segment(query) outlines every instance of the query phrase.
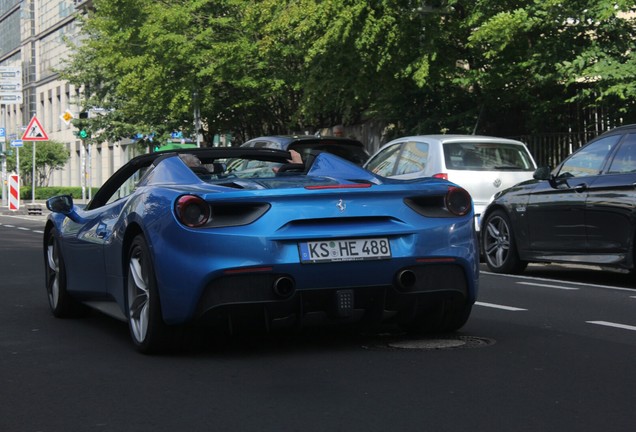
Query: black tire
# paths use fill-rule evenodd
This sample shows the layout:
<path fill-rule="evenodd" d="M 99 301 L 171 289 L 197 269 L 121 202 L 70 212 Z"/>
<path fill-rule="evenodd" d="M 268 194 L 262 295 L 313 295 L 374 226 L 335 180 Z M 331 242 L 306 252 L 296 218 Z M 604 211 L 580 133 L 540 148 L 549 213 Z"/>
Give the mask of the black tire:
<path fill-rule="evenodd" d="M 519 258 L 518 251 L 510 220 L 506 213 L 501 210 L 497 210 L 488 215 L 483 227 L 481 242 L 482 254 L 489 269 L 496 273 L 508 273 L 515 274 L 523 272 L 528 263 Z"/>
<path fill-rule="evenodd" d="M 163 320 L 152 257 L 145 239 L 143 235 L 137 235 L 133 240 L 129 249 L 127 264 L 128 269 L 126 283 L 126 300 L 128 324 L 132 340 L 137 350 L 145 354 L 158 353 L 173 348 L 172 343 L 175 343 L 176 329 L 166 325 Z"/>
<path fill-rule="evenodd" d="M 45 272 L 45 282 L 49 304 L 52 313 L 55 317 L 62 318 L 67 318 L 79 316 L 85 312 L 85 307 L 80 303 L 70 296 L 67 290 L 66 267 L 59 244 L 57 229 L 52 228 L 47 234 L 44 250 Z"/>

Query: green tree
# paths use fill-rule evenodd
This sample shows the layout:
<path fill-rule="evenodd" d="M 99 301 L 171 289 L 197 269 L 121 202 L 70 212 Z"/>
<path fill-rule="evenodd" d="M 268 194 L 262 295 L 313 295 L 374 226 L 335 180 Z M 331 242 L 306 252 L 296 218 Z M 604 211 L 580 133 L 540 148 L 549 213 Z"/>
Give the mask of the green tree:
<path fill-rule="evenodd" d="M 193 112 L 199 108 L 207 142 L 216 133 L 229 131 L 243 139 L 264 133 L 298 132 L 340 123 L 358 123 L 369 119 L 395 125 L 395 133 L 474 132 L 508 135 L 567 130 L 582 109 L 603 107 L 608 116 L 635 121 L 636 86 L 632 80 L 636 67 L 632 54 L 635 48 L 635 15 L 621 15 L 635 7 L 625 0 L 475 0 L 319 0 L 168 0 L 156 1 L 94 0 L 92 9 L 85 17 L 75 53 L 62 72 L 71 82 L 85 87 L 85 107 L 104 107 L 103 114 L 89 119 L 89 130 L 95 139 L 114 139 L 140 133 L 162 139 L 176 129 L 193 136 Z"/>
<path fill-rule="evenodd" d="M 48 186 L 49 180 L 53 171 L 62 169 L 70 157 L 70 155 L 64 143 L 53 141 L 43 141 L 35 143 L 35 159 L 36 187 Z M 33 142 L 27 140 L 24 145 L 7 158 L 7 166 L 9 171 L 15 171 L 19 151 L 20 175 L 23 180 L 23 184 L 32 184 L 33 162 Z"/>

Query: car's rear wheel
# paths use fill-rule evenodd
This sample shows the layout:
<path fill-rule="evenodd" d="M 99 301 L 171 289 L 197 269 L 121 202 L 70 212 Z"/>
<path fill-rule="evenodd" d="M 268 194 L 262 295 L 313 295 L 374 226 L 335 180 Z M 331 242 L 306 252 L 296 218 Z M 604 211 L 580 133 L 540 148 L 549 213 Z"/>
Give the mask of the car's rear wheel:
<path fill-rule="evenodd" d="M 527 262 L 520 260 L 510 220 L 506 213 L 500 210 L 496 210 L 488 216 L 483 226 L 482 241 L 481 241 L 484 258 L 489 269 L 494 272 L 499 273 L 520 273 L 526 268 Z"/>
<path fill-rule="evenodd" d="M 84 311 L 84 307 L 67 293 L 66 272 L 65 264 L 57 237 L 57 230 L 53 227 L 48 233 L 46 239 L 46 246 L 44 251 L 45 267 L 45 281 L 50 309 L 55 317 L 64 318 L 76 316 Z"/>
<path fill-rule="evenodd" d="M 133 240 L 129 249 L 128 258 L 128 274 L 126 284 L 126 293 L 128 321 L 131 337 L 138 351 L 145 353 L 156 353 L 169 348 L 174 330 L 164 323 L 162 315 L 154 268 L 149 248 L 143 235 L 137 235 Z"/>

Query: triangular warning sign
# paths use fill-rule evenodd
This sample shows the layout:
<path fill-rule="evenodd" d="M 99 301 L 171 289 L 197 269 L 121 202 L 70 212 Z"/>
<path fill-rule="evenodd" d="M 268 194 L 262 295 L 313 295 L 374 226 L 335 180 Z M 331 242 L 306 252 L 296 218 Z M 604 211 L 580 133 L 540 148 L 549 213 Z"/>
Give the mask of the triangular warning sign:
<path fill-rule="evenodd" d="M 25 141 L 47 141 L 49 140 L 48 136 L 41 125 L 36 116 L 33 116 L 23 135 L 21 139 Z"/>

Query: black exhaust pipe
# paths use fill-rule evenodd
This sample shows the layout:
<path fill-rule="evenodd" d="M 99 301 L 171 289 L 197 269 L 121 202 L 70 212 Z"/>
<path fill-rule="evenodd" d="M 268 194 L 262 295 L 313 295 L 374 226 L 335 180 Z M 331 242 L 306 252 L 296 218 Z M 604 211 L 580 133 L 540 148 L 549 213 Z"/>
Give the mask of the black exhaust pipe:
<path fill-rule="evenodd" d="M 276 279 L 273 284 L 272 288 L 274 293 L 277 297 L 281 299 L 285 299 L 290 298 L 294 294 L 295 290 L 295 285 L 294 281 L 289 277 L 283 276 Z"/>
<path fill-rule="evenodd" d="M 412 289 L 415 285 L 417 280 L 415 273 L 411 270 L 401 270 L 397 275 L 397 283 L 399 291 L 408 291 Z"/>

